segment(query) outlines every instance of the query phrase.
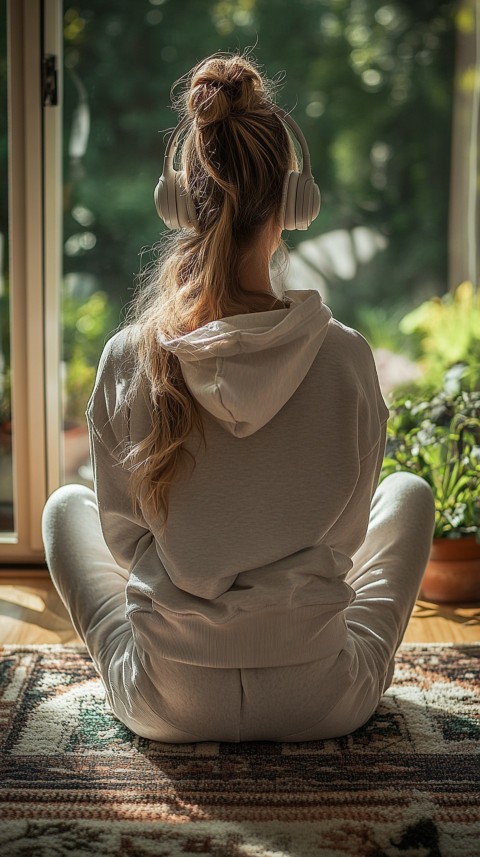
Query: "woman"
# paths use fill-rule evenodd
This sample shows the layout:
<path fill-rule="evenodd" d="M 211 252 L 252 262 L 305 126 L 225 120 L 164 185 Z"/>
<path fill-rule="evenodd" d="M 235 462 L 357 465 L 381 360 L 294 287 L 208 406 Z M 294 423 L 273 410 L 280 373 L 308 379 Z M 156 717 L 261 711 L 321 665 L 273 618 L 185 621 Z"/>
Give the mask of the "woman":
<path fill-rule="evenodd" d="M 349 733 L 367 721 L 392 678 L 395 652 L 402 639 L 420 584 L 433 531 L 433 499 L 425 482 L 406 474 L 394 474 L 376 488 L 384 450 L 387 410 L 381 396 L 371 351 L 362 336 L 334 320 L 316 291 L 291 291 L 278 298 L 271 287 L 269 268 L 291 205 L 288 184 L 297 167 L 290 135 L 256 68 L 244 58 L 215 56 L 202 62 L 190 75 L 184 99 L 182 170 L 174 175 L 174 201 L 163 186 L 173 154 L 157 189 L 159 213 L 185 227 L 172 238 L 139 298 L 130 324 L 106 344 L 87 414 L 95 476 L 95 493 L 78 485 L 61 488 L 48 500 L 44 515 L 44 539 L 51 576 L 101 675 L 114 714 L 140 736 L 167 742 L 324 739 Z M 319 207 L 314 194 L 309 220 Z"/>

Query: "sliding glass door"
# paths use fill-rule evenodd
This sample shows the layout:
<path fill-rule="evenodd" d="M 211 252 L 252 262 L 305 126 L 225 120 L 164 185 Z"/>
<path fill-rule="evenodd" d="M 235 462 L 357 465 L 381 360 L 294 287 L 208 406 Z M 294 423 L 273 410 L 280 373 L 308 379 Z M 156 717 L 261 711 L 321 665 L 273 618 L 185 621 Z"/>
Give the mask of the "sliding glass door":
<path fill-rule="evenodd" d="M 8 37 L 2 44 L 1 100 L 2 120 L 1 132 L 2 190 L 0 231 L 2 235 L 0 379 L 1 389 L 0 463 L 1 477 L 0 561 L 39 561 L 43 554 L 40 529 L 41 510 L 48 488 L 45 400 L 44 306 L 43 205 L 43 157 L 41 69 L 41 9 L 39 0 L 7 0 L 1 7 L 3 33 Z"/>

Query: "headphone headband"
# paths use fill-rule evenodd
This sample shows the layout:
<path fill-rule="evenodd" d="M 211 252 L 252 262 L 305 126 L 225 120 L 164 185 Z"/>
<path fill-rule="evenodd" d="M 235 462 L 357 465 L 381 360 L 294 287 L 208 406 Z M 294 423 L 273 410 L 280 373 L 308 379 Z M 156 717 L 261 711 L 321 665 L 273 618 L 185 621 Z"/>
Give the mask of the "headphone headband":
<path fill-rule="evenodd" d="M 175 172 L 173 164 L 175 156 L 180 140 L 181 133 L 191 120 L 187 117 L 182 120 L 172 132 L 169 137 L 164 156 L 163 175 L 171 174 Z"/>
<path fill-rule="evenodd" d="M 302 153 L 302 173 L 307 172 L 311 174 L 311 168 L 310 155 L 305 137 L 299 126 L 291 116 L 291 115 L 281 108 L 275 107 L 274 112 L 293 133 L 300 145 Z"/>
<path fill-rule="evenodd" d="M 300 145 L 302 153 L 302 172 L 291 171 L 287 173 L 284 182 L 281 209 L 282 228 L 289 230 L 299 229 L 305 231 L 320 211 L 320 192 L 311 173 L 310 155 L 305 137 L 295 120 L 283 109 L 275 106 L 273 112 L 292 133 Z M 155 189 L 154 196 L 157 212 L 166 225 L 172 229 L 196 227 L 198 223 L 194 203 L 182 183 L 182 172 L 175 169 L 174 162 L 182 131 L 190 124 L 191 118 L 185 117 L 174 129 L 167 142 L 164 158 L 163 171 Z"/>

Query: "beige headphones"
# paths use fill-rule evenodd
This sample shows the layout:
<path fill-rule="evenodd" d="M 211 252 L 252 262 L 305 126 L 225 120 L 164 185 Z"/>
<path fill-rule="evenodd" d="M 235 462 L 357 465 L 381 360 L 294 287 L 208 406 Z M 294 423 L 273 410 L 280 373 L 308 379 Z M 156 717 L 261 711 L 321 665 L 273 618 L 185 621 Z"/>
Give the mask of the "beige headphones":
<path fill-rule="evenodd" d="M 289 171 L 285 178 L 282 199 L 282 228 L 288 230 L 306 230 L 317 216 L 320 209 L 320 192 L 311 173 L 310 157 L 305 137 L 296 123 L 282 108 L 275 108 L 275 112 L 293 133 L 298 141 L 302 151 L 302 172 Z M 165 153 L 163 172 L 154 191 L 154 199 L 158 214 L 168 228 L 175 229 L 196 227 L 197 219 L 194 203 L 183 184 L 183 172 L 175 169 L 174 160 L 182 131 L 192 121 L 188 118 L 182 121 L 173 132 L 168 141 Z"/>

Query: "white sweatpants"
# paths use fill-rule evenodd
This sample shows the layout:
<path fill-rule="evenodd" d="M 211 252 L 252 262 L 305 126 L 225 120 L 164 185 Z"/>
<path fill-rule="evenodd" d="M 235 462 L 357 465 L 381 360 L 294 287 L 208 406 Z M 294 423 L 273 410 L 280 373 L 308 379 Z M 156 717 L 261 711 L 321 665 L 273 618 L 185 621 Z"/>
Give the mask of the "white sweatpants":
<path fill-rule="evenodd" d="M 95 494 L 90 489 L 76 485 L 63 486 L 51 495 L 44 510 L 43 532 L 47 561 L 54 584 L 70 614 L 75 629 L 85 643 L 104 684 L 112 710 L 134 732 L 154 740 L 173 742 L 261 740 L 305 741 L 337 737 L 351 732 L 369 720 L 393 677 L 395 652 L 402 641 L 421 583 L 431 544 L 434 515 L 433 496 L 425 482 L 412 474 L 396 473 L 384 480 L 374 495 L 366 540 L 355 556 L 347 581 L 356 592 L 356 599 L 344 613 L 349 633 L 347 654 L 350 659 L 351 680 L 348 689 L 325 700 L 325 686 L 333 687 L 336 658 L 292 666 L 257 669 L 211 668 L 179 663 L 159 657 L 158 680 L 154 688 L 144 672 L 125 610 L 125 587 L 129 574 L 115 563 L 102 537 Z"/>

